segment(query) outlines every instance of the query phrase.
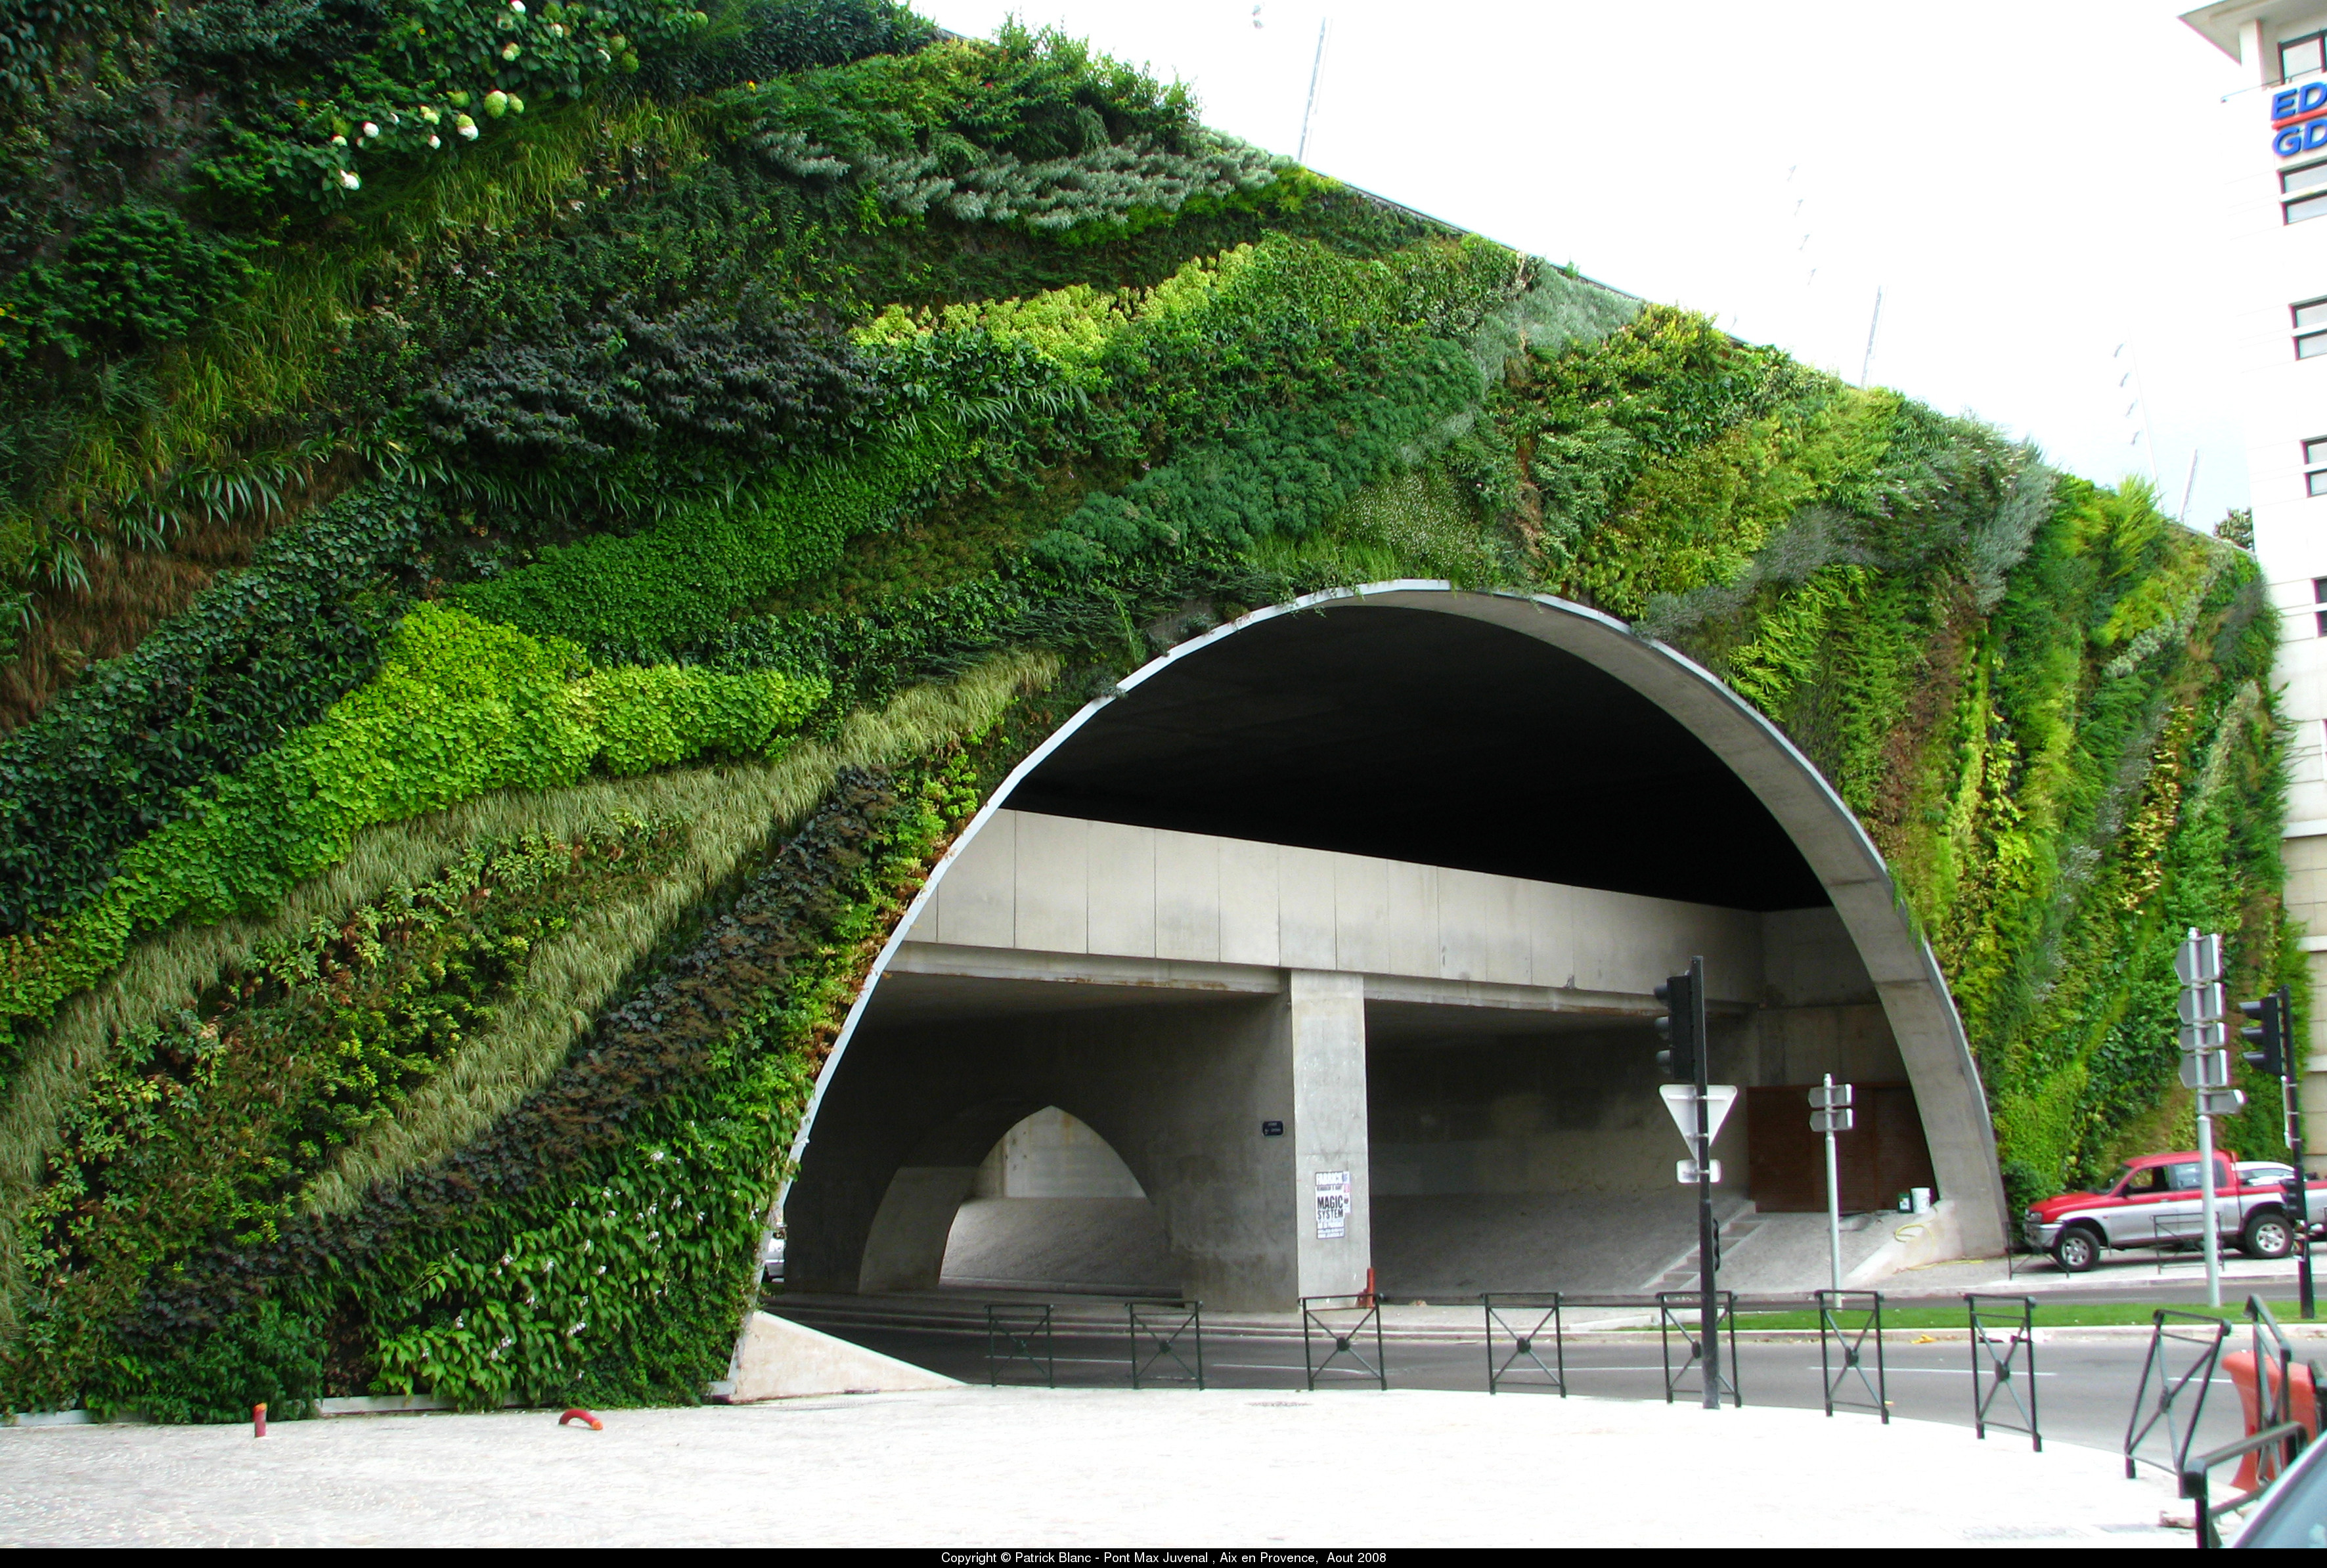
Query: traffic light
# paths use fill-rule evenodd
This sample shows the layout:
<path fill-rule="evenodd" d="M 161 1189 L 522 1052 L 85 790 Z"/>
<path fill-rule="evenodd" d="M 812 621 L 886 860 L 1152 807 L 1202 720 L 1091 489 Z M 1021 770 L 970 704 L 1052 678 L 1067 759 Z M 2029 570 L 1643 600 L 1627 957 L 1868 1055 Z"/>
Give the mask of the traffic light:
<path fill-rule="evenodd" d="M 1667 1006 L 1667 1013 L 1653 1022 L 1664 1049 L 1658 1051 L 1657 1064 L 1668 1078 L 1679 1082 L 1695 1082 L 1698 1075 L 1697 1057 L 1703 1044 L 1698 1038 L 1696 1022 L 1702 1013 L 1695 991 L 1697 983 L 1694 972 L 1672 975 L 1654 989 L 1654 996 Z"/>
<path fill-rule="evenodd" d="M 2287 988 L 2283 987 L 2259 999 L 2238 1002 L 2238 1008 L 2242 1014 L 2257 1022 L 2241 1028 L 2240 1038 L 2253 1047 L 2242 1052 L 2243 1060 L 2266 1077 L 2285 1078 L 2287 1013 L 2290 997 Z"/>

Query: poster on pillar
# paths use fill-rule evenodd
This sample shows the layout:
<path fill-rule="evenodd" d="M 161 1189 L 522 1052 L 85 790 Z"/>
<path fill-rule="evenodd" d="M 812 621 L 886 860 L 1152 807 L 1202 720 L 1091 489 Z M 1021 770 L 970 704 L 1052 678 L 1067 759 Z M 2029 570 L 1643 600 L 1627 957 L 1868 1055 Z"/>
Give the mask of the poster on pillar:
<path fill-rule="evenodd" d="M 1350 1173 L 1346 1171 L 1315 1173 L 1316 1236 L 1322 1239 L 1345 1237 L 1351 1204 Z"/>

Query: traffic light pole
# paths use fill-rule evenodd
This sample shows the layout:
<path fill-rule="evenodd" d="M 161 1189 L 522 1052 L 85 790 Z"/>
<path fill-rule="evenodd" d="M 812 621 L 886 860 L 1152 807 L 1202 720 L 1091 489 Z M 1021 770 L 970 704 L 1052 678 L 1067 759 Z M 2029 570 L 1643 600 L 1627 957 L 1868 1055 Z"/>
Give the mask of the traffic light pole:
<path fill-rule="evenodd" d="M 2287 1106 L 2288 1140 L 2294 1175 L 2294 1204 L 2296 1211 L 2300 1312 L 2303 1320 L 2313 1320 L 2316 1314 L 2307 1189 L 2307 1171 L 2304 1165 L 2304 1142 L 2302 1133 L 2302 1117 L 2295 1082 L 2290 1078 L 2281 1081 Z"/>
<path fill-rule="evenodd" d="M 2280 986 L 2276 994 L 2285 1131 L 2294 1174 L 2293 1198 L 2296 1219 L 2300 1313 L 2306 1321 L 2316 1317 L 2303 1120 L 2291 1005 L 2291 987 Z"/>
<path fill-rule="evenodd" d="M 1704 962 L 1701 956 L 1691 957 L 1688 1003 L 1692 1013 L 1691 1027 L 1696 1044 L 1694 1082 L 1696 1103 L 1700 1255 L 1701 1340 L 1703 1347 L 1703 1406 L 1709 1411 L 1719 1409 L 1722 1376 L 1717 1304 L 1717 1234 L 1714 1215 L 1712 1171 L 1713 1165 L 1708 1085 L 1709 1069 L 1704 985 Z"/>

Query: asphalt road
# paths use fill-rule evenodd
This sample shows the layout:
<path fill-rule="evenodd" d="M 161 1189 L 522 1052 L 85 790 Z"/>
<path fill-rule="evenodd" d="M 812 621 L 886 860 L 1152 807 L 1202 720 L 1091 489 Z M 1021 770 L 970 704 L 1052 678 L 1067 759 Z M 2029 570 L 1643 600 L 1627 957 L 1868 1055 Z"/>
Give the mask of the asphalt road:
<path fill-rule="evenodd" d="M 2148 1349 L 2145 1336 L 2037 1346 L 2033 1394 L 2037 1425 L 2048 1440 L 2112 1451 L 2121 1448 Z M 887 1320 L 864 1303 L 843 1306 L 829 1300 L 776 1304 L 788 1316 L 861 1345 L 967 1382 L 1042 1383 L 1044 1371 L 1032 1360 L 1004 1358 L 990 1370 L 984 1329 L 970 1321 Z M 1363 1390 L 1376 1386 L 1369 1367 L 1382 1365 L 1392 1387 L 1478 1392 L 1486 1387 L 1487 1347 L 1482 1332 L 1468 1339 L 1386 1335 L 1378 1357 L 1369 1333 L 1338 1356 L 1322 1334 L 1310 1346 L 1320 1365 L 1318 1389 Z M 1894 1416 L 1972 1426 L 1975 1387 L 1992 1387 L 1992 1379 L 1975 1374 L 1972 1347 L 1962 1339 L 1933 1340 L 1916 1330 L 1893 1330 L 1883 1346 L 1883 1392 Z M 1657 1332 L 1567 1332 L 1563 1358 L 1570 1394 L 1661 1401 L 1667 1381 Z M 1304 1390 L 1306 1380 L 1302 1339 L 1285 1329 L 1206 1324 L 1201 1358 L 1207 1386 L 1224 1388 Z M 1131 1343 L 1122 1313 L 1079 1304 L 1058 1315 L 1047 1351 L 1061 1386 L 1124 1386 L 1129 1383 Z M 1768 1342 L 1748 1339 L 1736 1344 L 1736 1383 L 1746 1403 L 1816 1409 L 1822 1405 L 1821 1350 L 1816 1340 Z M 1562 1365 L 1547 1332 L 1523 1358 L 1507 1339 L 1498 1349 L 1511 1372 L 1502 1387 L 1515 1397 L 1556 1397 L 1547 1370 Z M 2242 1431 L 2236 1392 L 2226 1375 L 2217 1371 L 2205 1402 L 2199 1439 L 2201 1447 L 2231 1441 Z M 1177 1362 L 1148 1341 L 1144 1349 L 1155 1361 L 1143 1377 L 1187 1380 L 1195 1358 L 1192 1345 L 1182 1344 Z M 2012 1395 L 2029 1398 L 2025 1367 L 1988 1407 L 1993 1424 L 2024 1425 Z M 1873 1391 L 1847 1377 L 1839 1395 L 1863 1407 L 1837 1413 L 1836 1420 L 1872 1420 Z M 1676 1398 L 1692 1404 L 1699 1398 L 1692 1372 Z M 1990 1442 L 2027 1442 L 1990 1425 Z"/>

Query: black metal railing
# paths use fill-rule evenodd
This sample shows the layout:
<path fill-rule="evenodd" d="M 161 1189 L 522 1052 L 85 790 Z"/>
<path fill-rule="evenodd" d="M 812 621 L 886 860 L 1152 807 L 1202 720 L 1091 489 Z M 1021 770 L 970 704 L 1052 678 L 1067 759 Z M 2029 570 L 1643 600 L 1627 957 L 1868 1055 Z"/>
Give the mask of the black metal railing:
<path fill-rule="evenodd" d="M 1005 1372 L 1022 1363 L 1041 1375 L 1042 1386 L 1056 1387 L 1051 1306 L 988 1305 L 986 1310 L 986 1356 L 990 1386 L 1000 1386 Z"/>
<path fill-rule="evenodd" d="M 1301 1298 L 1304 1371 L 1309 1390 L 1315 1391 L 1318 1377 L 1330 1374 L 1370 1377 L 1380 1389 L 1387 1390 L 1387 1368 L 1378 1299 L 1363 1293 Z M 1369 1329 L 1374 1358 L 1369 1362 L 1361 1346 Z M 1330 1345 L 1322 1360 L 1316 1355 L 1316 1341 Z"/>
<path fill-rule="evenodd" d="M 1976 1433 L 1983 1441 L 1989 1428 L 2030 1435 L 2034 1451 L 2042 1451 L 2033 1334 L 2034 1298 L 1967 1293 Z M 2007 1396 L 2021 1423 L 2017 1426 L 1990 1414 L 1999 1398 Z M 2019 1392 L 2024 1386 L 2027 1397 L 2023 1402 Z"/>
<path fill-rule="evenodd" d="M 1190 1384 L 1201 1391 L 1205 1386 L 1200 1301 L 1166 1304 L 1126 1302 L 1130 1350 L 1131 1385 L 1137 1390 L 1149 1383 Z M 1167 1364 L 1177 1371 L 1157 1371 Z M 1192 1352 L 1192 1363 L 1183 1351 Z"/>
<path fill-rule="evenodd" d="M 2291 1377 L 2294 1350 L 2267 1305 L 2257 1295 L 2249 1295 L 2244 1307 L 2251 1329 L 2251 1347 L 2257 1380 L 2257 1428 L 2271 1427 L 2295 1419 Z"/>
<path fill-rule="evenodd" d="M 1666 1402 L 1670 1405 L 1692 1367 L 1699 1368 L 1695 1391 L 1702 1394 L 1706 1348 L 1699 1340 L 1705 1296 L 1700 1291 L 1657 1292 Z M 1725 1393 L 1734 1405 L 1742 1407 L 1735 1346 L 1735 1292 L 1716 1290 L 1713 1294 L 1716 1313 L 1713 1332 L 1718 1338 L 1726 1328 L 1727 1353 L 1715 1379 L 1715 1399 Z M 1673 1365 L 1672 1348 L 1676 1335 L 1687 1349 L 1677 1370 Z M 1719 1352 L 1718 1339 L 1713 1348 Z"/>
<path fill-rule="evenodd" d="M 1564 1349 L 1563 1293 L 1491 1293 L 1480 1295 L 1484 1317 L 1488 1393 L 1494 1395 L 1504 1383 L 1556 1388 L 1562 1397 L 1567 1395 Z M 1554 1362 L 1547 1367 L 1541 1357 L 1547 1325 Z"/>
<path fill-rule="evenodd" d="M 2216 1523 L 2219 1518 L 2257 1499 L 2302 1450 L 2309 1433 L 2301 1423 L 2286 1422 L 2266 1426 L 2249 1436 L 2189 1460 L 2180 1473 L 2180 1495 L 2193 1503 L 2193 1526 L 2200 1549 L 2218 1548 L 2223 1545 Z M 2221 1502 L 2212 1501 L 2210 1472 L 2221 1464 L 2251 1454 L 2270 1461 L 2270 1476 L 2260 1477 L 2262 1463 L 2257 1464 L 2257 1485 Z"/>
<path fill-rule="evenodd" d="M 1815 1293 L 1819 1316 L 1821 1367 L 1825 1415 L 1832 1418 L 1837 1407 L 1874 1410 L 1887 1425 L 1891 1416 L 1882 1319 L 1883 1298 L 1880 1292 L 1821 1290 Z M 1838 1396 L 1855 1380 L 1872 1403 Z M 1864 1321 L 1846 1327 L 1840 1319 L 1864 1311 Z M 1871 1341 L 1874 1374 L 1869 1379 L 1867 1350 Z"/>
<path fill-rule="evenodd" d="M 2122 1449 L 2126 1479 L 2135 1476 L 2137 1462 L 2148 1463 L 2179 1476 L 2185 1471 L 2210 1384 L 2232 1327 L 2226 1319 L 2163 1308 L 2153 1312 L 2154 1330 Z M 2167 1457 L 2157 1460 L 2139 1451 L 2143 1443 L 2163 1428 Z M 2187 1357 L 2178 1372 L 2173 1364 L 2177 1356 Z"/>

